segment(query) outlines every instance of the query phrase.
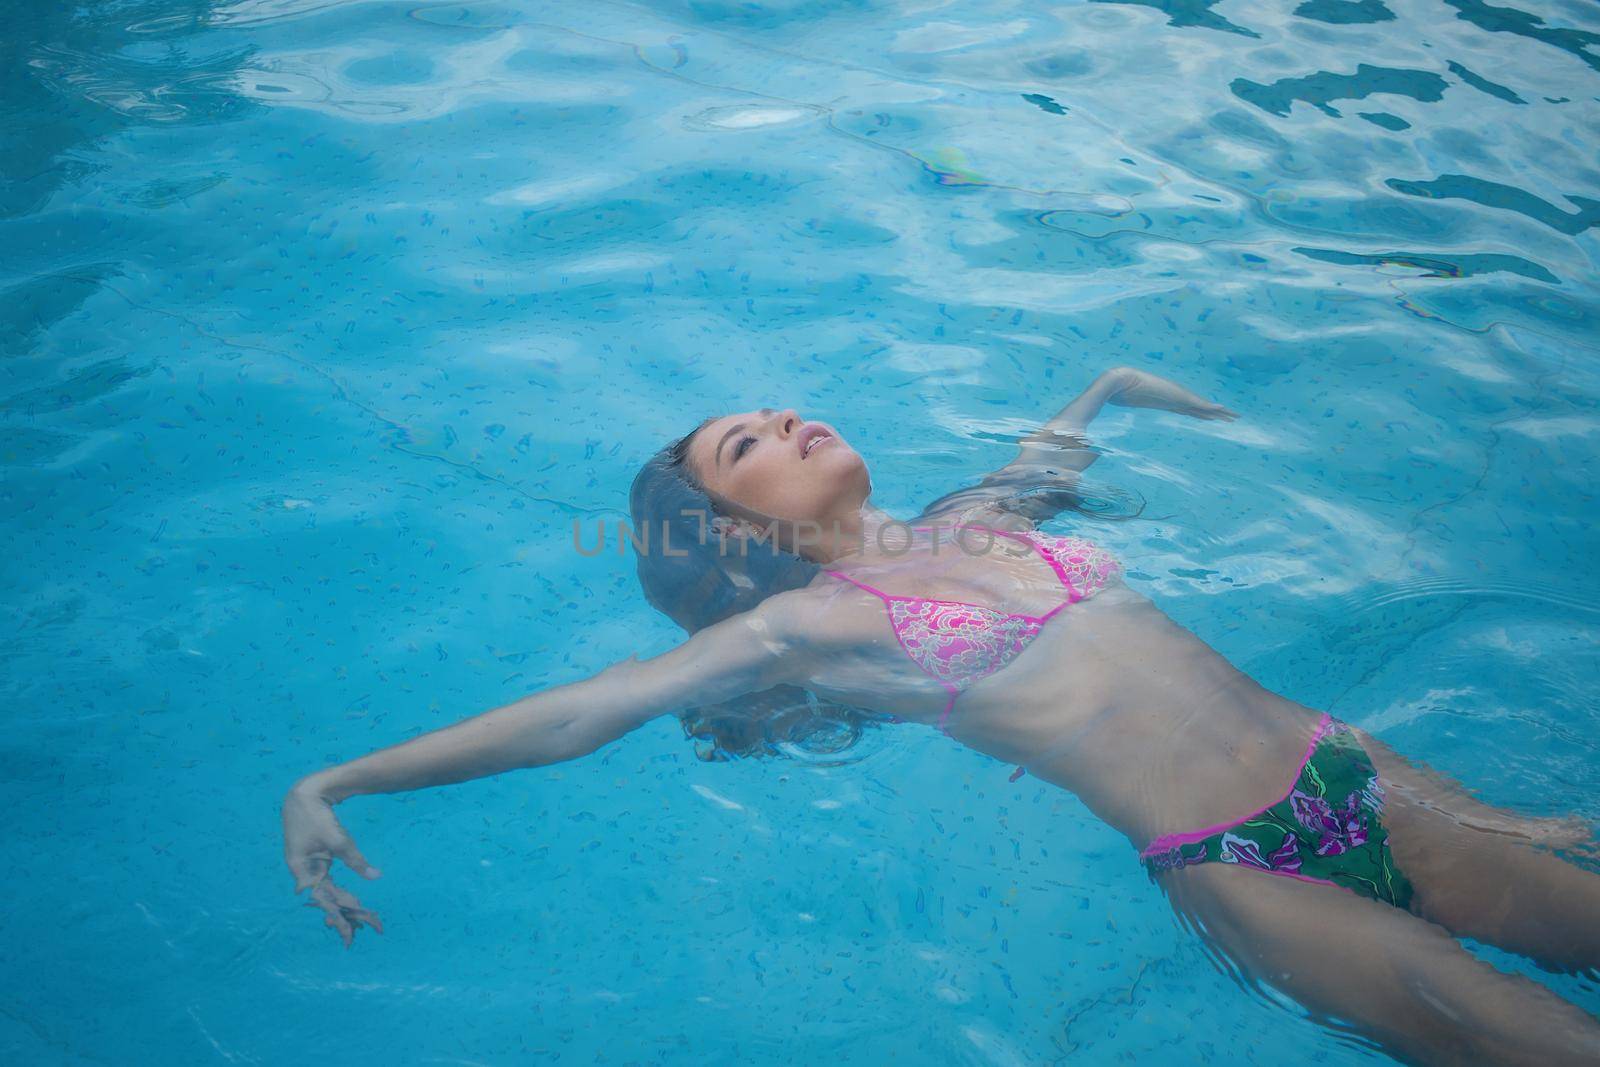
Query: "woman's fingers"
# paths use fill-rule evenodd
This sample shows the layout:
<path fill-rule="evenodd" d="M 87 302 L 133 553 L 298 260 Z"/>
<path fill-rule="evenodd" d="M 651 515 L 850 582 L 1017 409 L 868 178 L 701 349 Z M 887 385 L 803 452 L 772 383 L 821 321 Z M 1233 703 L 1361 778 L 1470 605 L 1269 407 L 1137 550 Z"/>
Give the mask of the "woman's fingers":
<path fill-rule="evenodd" d="M 338 932 L 347 948 L 352 945 L 355 933 L 364 923 L 379 933 L 383 932 L 382 924 L 377 914 L 362 906 L 353 895 L 325 878 L 314 888 L 311 900 L 306 905 L 317 907 L 325 913 L 325 924 Z"/>
<path fill-rule="evenodd" d="M 1568 816 L 1533 820 L 1529 820 L 1529 825 L 1537 827 L 1533 836 L 1536 841 L 1557 849 L 1564 849 L 1590 856 L 1596 856 L 1595 828 L 1579 816 Z"/>
<path fill-rule="evenodd" d="M 354 895 L 340 887 L 331 884 L 330 889 L 334 901 L 346 918 L 357 924 L 365 923 L 381 934 L 383 930 L 381 922 L 376 913 L 362 906 Z"/>
<path fill-rule="evenodd" d="M 381 876 L 381 871 L 370 864 L 360 852 L 351 839 L 346 836 L 334 850 L 334 854 L 343 861 L 355 872 L 368 879 L 375 879 Z"/>
<path fill-rule="evenodd" d="M 324 912 L 326 925 L 338 932 L 347 949 L 352 945 L 355 933 L 363 924 L 381 933 L 384 929 L 377 915 L 361 905 L 355 897 L 335 884 L 329 876 L 336 857 L 364 877 L 372 880 L 382 874 L 362 854 L 333 814 L 331 807 L 325 799 L 296 789 L 291 791 L 284 804 L 285 859 L 295 880 L 297 893 L 309 890 L 311 899 L 305 903 Z"/>
<path fill-rule="evenodd" d="M 295 880 L 295 890 L 297 894 L 310 887 L 316 881 L 316 875 L 311 869 L 309 862 L 305 857 L 290 855 L 287 860 L 288 865 Z"/>
<path fill-rule="evenodd" d="M 325 914 L 324 924 L 338 932 L 347 949 L 353 942 L 354 928 L 350 920 L 346 918 L 340 909 L 330 903 L 318 900 L 306 901 L 306 906 L 320 908 Z"/>
<path fill-rule="evenodd" d="M 364 923 L 380 934 L 384 933 L 381 921 L 375 912 L 358 906 L 341 909 L 341 914 L 356 927 Z"/>
<path fill-rule="evenodd" d="M 364 923 L 380 934 L 384 933 L 381 921 L 376 913 L 364 908 L 356 908 L 344 909 L 343 914 L 351 921 L 357 923 Z"/>
<path fill-rule="evenodd" d="M 296 882 L 295 890 L 297 894 L 315 886 L 319 880 L 327 874 L 331 860 L 324 854 L 295 854 L 288 857 L 288 864 Z"/>
<path fill-rule="evenodd" d="M 1592 860 L 1600 860 L 1600 846 L 1586 835 L 1584 839 L 1568 839 L 1540 842 L 1559 852 L 1566 852 Z"/>
<path fill-rule="evenodd" d="M 306 906 L 317 908 L 324 913 L 324 925 L 336 931 L 340 936 L 345 945 L 349 947 L 353 940 L 354 931 L 339 909 L 324 901 L 313 900 L 306 902 Z"/>
<path fill-rule="evenodd" d="M 1204 420 L 1232 420 L 1238 418 L 1238 413 L 1222 405 L 1197 399 L 1197 401 L 1186 408 L 1183 413 Z"/>

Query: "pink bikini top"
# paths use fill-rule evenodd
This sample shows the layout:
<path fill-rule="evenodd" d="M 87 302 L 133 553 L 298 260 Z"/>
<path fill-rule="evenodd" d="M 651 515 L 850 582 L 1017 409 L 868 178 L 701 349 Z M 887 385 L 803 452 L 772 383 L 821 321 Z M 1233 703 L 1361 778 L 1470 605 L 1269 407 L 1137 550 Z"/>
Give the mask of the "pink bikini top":
<path fill-rule="evenodd" d="M 975 682 L 999 670 L 1023 651 L 1050 618 L 1071 604 L 1094 595 L 1122 570 L 1110 552 L 1082 538 L 1032 532 L 1010 532 L 967 524 L 956 528 L 978 529 L 1031 544 L 1051 566 L 1067 591 L 1068 599 L 1042 616 L 1010 613 L 971 603 L 892 595 L 835 570 L 825 571 L 884 599 L 895 635 L 910 658 L 948 690 L 950 697 L 937 726 L 944 732 L 957 696 Z"/>

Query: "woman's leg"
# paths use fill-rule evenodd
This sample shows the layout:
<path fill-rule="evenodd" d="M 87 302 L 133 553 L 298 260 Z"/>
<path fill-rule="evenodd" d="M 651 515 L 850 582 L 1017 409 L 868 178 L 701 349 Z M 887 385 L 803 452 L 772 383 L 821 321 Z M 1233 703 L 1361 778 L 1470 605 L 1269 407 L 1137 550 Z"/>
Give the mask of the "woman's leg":
<path fill-rule="evenodd" d="M 1207 938 L 1255 980 L 1282 990 L 1320 1017 L 1348 1024 L 1405 1061 L 1426 1064 L 1536 1064 L 1542 1066 L 1600 1063 L 1600 1022 L 1544 987 L 1524 977 L 1505 974 L 1470 955 L 1444 929 L 1407 912 L 1336 887 L 1305 883 L 1228 864 L 1210 863 L 1167 872 L 1159 877 L 1177 909 L 1199 921 Z"/>
<path fill-rule="evenodd" d="M 1415 890 L 1412 910 L 1456 935 L 1470 937 L 1528 956 L 1549 969 L 1571 972 L 1600 968 L 1600 877 L 1535 846 L 1572 847 L 1590 838 L 1590 830 L 1577 820 L 1532 819 L 1481 803 L 1438 773 L 1416 765 L 1365 733 L 1356 731 L 1388 793 L 1382 821 L 1390 829 L 1390 845 L 1396 866 L 1411 879 Z"/>

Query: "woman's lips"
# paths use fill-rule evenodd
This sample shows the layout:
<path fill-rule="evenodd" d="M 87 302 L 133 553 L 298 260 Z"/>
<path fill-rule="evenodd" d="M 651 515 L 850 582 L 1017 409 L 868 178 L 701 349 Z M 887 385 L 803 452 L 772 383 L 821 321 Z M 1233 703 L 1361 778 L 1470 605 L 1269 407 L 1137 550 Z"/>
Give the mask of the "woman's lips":
<path fill-rule="evenodd" d="M 834 439 L 834 434 L 819 426 L 808 426 L 801 430 L 797 443 L 802 460 L 813 451 Z"/>

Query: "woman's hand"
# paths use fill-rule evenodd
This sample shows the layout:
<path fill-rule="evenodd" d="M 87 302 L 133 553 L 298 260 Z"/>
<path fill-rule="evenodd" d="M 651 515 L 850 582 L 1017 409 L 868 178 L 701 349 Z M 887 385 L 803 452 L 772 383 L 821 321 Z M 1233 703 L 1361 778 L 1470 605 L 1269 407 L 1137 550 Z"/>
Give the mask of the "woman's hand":
<path fill-rule="evenodd" d="M 1151 408 L 1170 411 L 1196 418 L 1210 420 L 1231 420 L 1238 417 L 1237 413 L 1223 406 L 1206 400 L 1173 381 L 1130 367 L 1118 367 L 1106 373 L 1112 380 L 1112 390 L 1107 399 L 1109 403 L 1120 406 Z"/>
<path fill-rule="evenodd" d="M 376 879 L 382 873 L 362 856 L 348 833 L 334 815 L 331 804 L 316 786 L 317 779 L 312 776 L 296 784 L 285 797 L 282 812 L 286 861 L 296 880 L 296 893 L 310 889 L 311 898 L 306 905 L 319 908 L 325 913 L 325 924 L 337 930 L 347 948 L 351 946 L 355 932 L 363 923 L 382 933 L 382 925 L 377 915 L 364 907 L 352 894 L 334 884 L 330 876 L 332 859 L 336 857 L 365 878 Z"/>

